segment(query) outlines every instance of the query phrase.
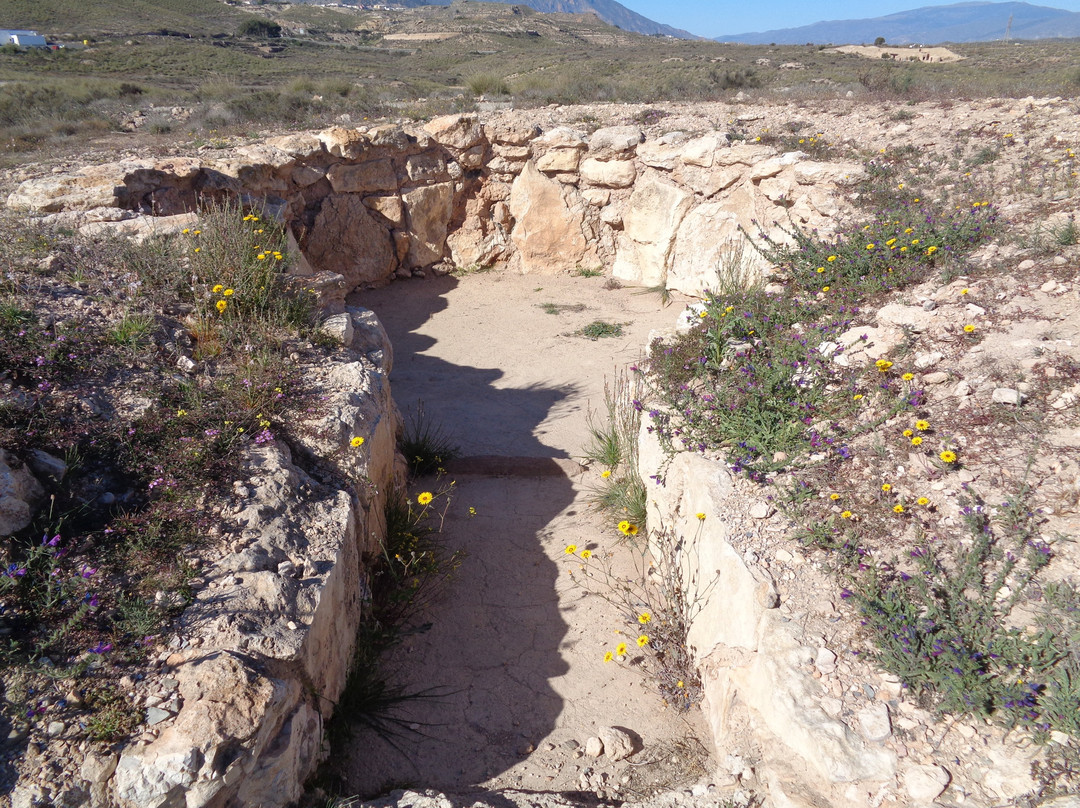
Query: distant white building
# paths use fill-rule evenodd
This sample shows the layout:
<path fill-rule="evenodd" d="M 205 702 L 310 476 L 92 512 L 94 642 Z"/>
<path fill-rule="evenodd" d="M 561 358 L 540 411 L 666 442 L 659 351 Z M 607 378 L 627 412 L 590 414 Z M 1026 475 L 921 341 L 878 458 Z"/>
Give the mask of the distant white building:
<path fill-rule="evenodd" d="M 48 44 L 45 37 L 38 35 L 35 31 L 12 29 L 0 29 L 0 46 L 11 44 L 22 47 L 47 47 Z"/>

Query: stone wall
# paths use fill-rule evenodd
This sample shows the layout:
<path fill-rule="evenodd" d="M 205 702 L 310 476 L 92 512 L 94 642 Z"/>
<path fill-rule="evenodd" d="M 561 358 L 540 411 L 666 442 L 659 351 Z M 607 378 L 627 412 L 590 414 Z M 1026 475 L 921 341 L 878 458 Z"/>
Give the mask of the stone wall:
<path fill-rule="evenodd" d="M 412 132 L 390 125 L 286 135 L 227 151 L 206 151 L 200 158 L 129 160 L 26 181 L 8 199 L 8 206 L 50 214 L 64 225 L 139 233 L 168 229 L 170 219 L 198 209 L 199 204 L 229 197 L 257 205 L 287 225 L 305 259 L 299 271 L 341 276 L 346 292 L 433 267 L 479 267 L 501 262 L 520 272 L 549 273 L 604 266 L 621 282 L 667 288 L 697 295 L 729 273 L 761 271 L 763 260 L 743 244 L 743 231 L 784 237 L 776 223 L 828 230 L 842 203 L 844 188 L 863 175 L 857 164 L 817 162 L 802 152 L 777 153 L 772 147 L 731 141 L 726 134 L 669 132 L 648 140 L 637 126 L 612 126 L 588 133 L 564 126 L 543 130 L 519 114 L 482 122 L 474 115 L 444 116 Z"/>
<path fill-rule="evenodd" d="M 19 782 L 11 793 L 11 805 L 89 805 L 98 808 L 222 808 L 240 806 L 271 808 L 294 803 L 324 753 L 324 726 L 344 688 L 353 658 L 358 631 L 370 608 L 369 561 L 379 555 L 385 533 L 386 497 L 404 485 L 404 462 L 396 448 L 400 419 L 388 388 L 392 354 L 386 334 L 372 311 L 348 307 L 331 322 L 344 347 L 301 369 L 321 403 L 298 427 L 292 447 L 281 441 L 248 446 L 244 473 L 234 482 L 195 577 L 189 583 L 194 599 L 175 624 L 168 647 L 143 673 L 120 682 L 140 720 L 137 735 L 116 746 L 49 745 L 38 756 L 50 762 Z M 350 445 L 355 436 L 365 439 L 360 447 Z M 7 474 L 18 483 L 20 467 Z"/>

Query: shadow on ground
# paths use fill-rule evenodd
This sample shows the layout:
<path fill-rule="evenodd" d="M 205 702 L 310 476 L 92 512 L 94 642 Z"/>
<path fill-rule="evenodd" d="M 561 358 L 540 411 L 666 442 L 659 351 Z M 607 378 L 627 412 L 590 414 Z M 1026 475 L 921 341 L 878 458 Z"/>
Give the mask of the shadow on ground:
<path fill-rule="evenodd" d="M 574 503 L 573 483 L 556 459 L 566 453 L 541 443 L 534 434 L 555 405 L 573 393 L 570 388 L 532 384 L 523 387 L 501 386 L 505 373 L 496 367 L 483 367 L 485 355 L 497 356 L 499 345 L 487 345 L 471 328 L 467 311 L 442 322 L 432 337 L 431 320 L 448 307 L 447 295 L 459 284 L 449 277 L 402 283 L 354 296 L 350 301 L 374 310 L 388 331 L 396 357 L 391 382 L 398 405 L 407 414 L 422 400 L 427 416 L 438 420 L 466 457 L 454 482 L 454 494 L 442 534 L 448 550 L 466 554 L 461 566 L 439 594 L 416 617 L 385 662 L 392 679 L 407 690 L 435 692 L 436 696 L 408 701 L 397 713 L 409 730 L 393 738 L 358 727 L 347 753 L 335 765 L 349 793 L 370 796 L 398 786 L 411 785 L 447 789 L 480 783 L 517 763 L 552 730 L 564 704 L 549 682 L 568 671 L 559 649 L 567 633 L 555 589 L 560 571 L 541 547 L 546 527 Z M 468 342 L 475 364 L 443 358 L 459 357 Z M 451 479 L 418 481 L 422 488 L 444 487 Z"/>

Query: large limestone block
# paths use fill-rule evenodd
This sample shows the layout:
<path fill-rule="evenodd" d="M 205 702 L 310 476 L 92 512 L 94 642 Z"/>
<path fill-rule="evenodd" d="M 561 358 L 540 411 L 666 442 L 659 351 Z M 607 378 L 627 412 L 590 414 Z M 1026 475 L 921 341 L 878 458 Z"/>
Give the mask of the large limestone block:
<path fill-rule="evenodd" d="M 537 169 L 544 172 L 573 172 L 578 170 L 582 154 L 581 150 L 572 148 L 556 148 L 548 151 L 536 160 Z"/>
<path fill-rule="evenodd" d="M 840 186 L 854 183 L 862 179 L 865 175 L 865 168 L 859 164 L 851 163 L 825 163 L 813 161 L 805 161 L 794 164 L 789 170 L 794 179 L 802 185 L 814 185 L 831 184 Z"/>
<path fill-rule="evenodd" d="M 735 283 L 742 285 L 753 276 L 748 263 L 754 262 L 758 255 L 745 243 L 745 239 L 739 229 L 737 216 L 720 203 L 705 203 L 697 207 L 686 216 L 678 231 L 667 279 L 667 288 L 700 297 L 704 290 L 717 290 L 722 284 Z"/>
<path fill-rule="evenodd" d="M 693 204 L 694 196 L 683 189 L 656 176 L 647 175 L 637 182 L 623 215 L 623 231 L 619 237 L 613 275 L 618 279 L 647 286 L 659 286 L 666 281 L 672 247 L 680 224 Z"/>
<path fill-rule="evenodd" d="M 635 165 L 632 160 L 619 160 L 603 161 L 592 158 L 587 158 L 580 164 L 580 175 L 582 180 L 587 183 L 596 186 L 612 188 L 625 188 L 633 185 L 637 174 Z"/>
<path fill-rule="evenodd" d="M 457 114 L 436 117 L 422 128 L 439 144 L 460 151 L 464 151 L 480 143 L 483 139 L 483 131 L 475 114 Z"/>
<path fill-rule="evenodd" d="M 357 160 L 370 146 L 370 142 L 365 135 L 356 130 L 339 127 L 332 127 L 314 135 L 331 155 L 349 160 Z"/>
<path fill-rule="evenodd" d="M 582 261 L 588 248 L 582 229 L 584 216 L 580 209 L 571 210 L 563 195 L 576 193 L 543 175 L 530 160 L 513 183 L 509 203 L 510 212 L 516 221 L 511 237 L 520 257 L 522 271 L 551 273 L 571 269 Z"/>
<path fill-rule="evenodd" d="M 395 228 L 399 228 L 405 225 L 404 212 L 401 197 L 394 195 L 377 195 L 364 197 L 364 204 L 370 209 L 379 213 Z"/>
<path fill-rule="evenodd" d="M 719 144 L 718 138 L 714 135 L 706 135 L 687 142 L 682 148 L 679 159 L 685 164 L 706 168 L 710 168 L 714 162 L 714 156 Z"/>
<path fill-rule="evenodd" d="M 290 745 L 295 756 L 306 753 L 308 759 L 300 770 L 310 770 L 321 739 L 321 722 L 311 708 L 301 709 L 304 693 L 300 681 L 276 679 L 254 673 L 239 657 L 219 652 L 182 664 L 174 673 L 184 705 L 173 723 L 147 746 L 129 746 L 121 755 L 113 779 L 116 802 L 124 808 L 161 808 L 176 805 L 176 797 L 187 789 L 185 804 L 193 808 L 210 804 L 223 804 L 243 786 L 247 792 L 257 791 L 256 803 L 245 800 L 243 804 L 283 805 L 300 797 L 301 785 L 284 777 L 265 777 L 257 783 L 246 782 L 265 752 L 273 748 L 279 761 Z M 289 741 L 285 749 L 272 745 L 279 740 Z M 281 791 L 266 791 L 271 784 Z M 296 769 L 286 774 L 295 777 Z M 288 737 L 280 739 L 283 729 Z"/>
<path fill-rule="evenodd" d="M 311 133 L 295 133 L 267 139 L 266 143 L 279 149 L 296 158 L 306 159 L 316 156 L 324 151 L 324 145 L 322 139 Z"/>
<path fill-rule="evenodd" d="M 723 149 L 719 149 L 714 156 L 715 163 L 719 165 L 728 166 L 739 164 L 746 166 L 751 166 L 776 154 L 776 150 L 770 147 L 748 144 L 737 144 Z"/>
<path fill-rule="evenodd" d="M 402 195 L 405 211 L 406 223 L 410 238 L 407 262 L 410 267 L 424 267 L 441 260 L 446 250 L 447 231 L 453 205 L 453 183 L 446 182 L 410 190 Z"/>
<path fill-rule="evenodd" d="M 44 494 L 43 488 L 30 471 L 0 448 L 0 536 L 7 536 L 28 526 L 32 520 L 34 509 Z"/>
<path fill-rule="evenodd" d="M 524 145 L 540 135 L 541 131 L 538 125 L 514 120 L 508 120 L 483 125 L 484 133 L 490 142 L 511 145 Z"/>
<path fill-rule="evenodd" d="M 561 126 L 552 128 L 534 140 L 532 146 L 540 150 L 562 148 L 570 148 L 584 151 L 589 146 L 582 133 L 571 128 Z"/>
<path fill-rule="evenodd" d="M 433 182 L 448 179 L 446 162 L 440 154 L 433 152 L 426 152 L 408 157 L 406 161 L 406 173 L 410 181 L 415 183 L 426 182 Z"/>
<path fill-rule="evenodd" d="M 696 165 L 680 164 L 676 168 L 672 176 L 680 184 L 689 188 L 706 199 L 711 198 L 721 191 L 733 185 L 743 177 L 745 170 L 744 166 L 716 166 L 709 168 L 702 168 Z"/>
<path fill-rule="evenodd" d="M 843 722 L 830 718 L 819 705 L 824 689 L 807 671 L 805 646 L 792 632 L 791 626 L 782 622 L 782 616 L 775 610 L 764 613 L 759 630 L 758 649 L 750 665 L 729 670 L 730 679 L 737 689 L 738 697 L 757 714 L 777 742 L 783 743 L 795 755 L 807 761 L 819 775 L 828 782 L 839 783 L 865 780 L 876 781 L 890 780 L 895 776 L 897 761 L 894 751 L 864 741 Z"/>
<path fill-rule="evenodd" d="M 339 194 L 350 193 L 364 193 L 396 190 L 398 186 L 397 179 L 392 162 L 388 159 L 379 159 L 353 164 L 339 164 L 331 167 L 326 174 L 335 193 Z"/>
<path fill-rule="evenodd" d="M 100 207 L 128 207 L 130 194 L 126 184 L 129 176 L 138 171 L 153 170 L 153 162 L 143 160 L 131 160 L 88 167 L 73 173 L 50 176 L 24 181 L 7 199 L 8 207 L 39 212 L 58 212 L 62 210 L 87 210 Z"/>
<path fill-rule="evenodd" d="M 345 278 L 347 289 L 351 290 L 362 284 L 380 283 L 387 280 L 396 267 L 396 263 L 392 241 L 388 230 L 377 222 L 368 211 L 361 196 L 353 194 L 332 194 L 325 199 L 305 244 L 305 254 L 314 267 L 340 274 Z"/>
<path fill-rule="evenodd" d="M 602 157 L 618 155 L 633 151 L 644 139 L 641 129 L 635 126 L 615 126 L 597 129 L 591 136 L 589 140 L 589 149 L 591 153 Z"/>
<path fill-rule="evenodd" d="M 636 153 L 637 157 L 646 165 L 657 169 L 672 170 L 678 165 L 682 149 L 680 145 L 662 142 L 661 140 L 648 140 L 639 146 Z"/>
<path fill-rule="evenodd" d="M 687 635 L 687 643 L 698 665 L 717 649 L 740 649 L 751 652 L 757 649 L 759 624 L 765 611 L 777 605 L 775 589 L 767 576 L 750 568 L 729 542 L 727 522 L 718 516 L 731 509 L 736 499 L 730 474 L 724 466 L 694 453 L 684 452 L 677 455 L 666 468 L 664 486 L 649 486 L 649 524 L 663 524 L 682 539 L 683 580 L 688 604 L 692 604 L 695 615 Z M 663 460 L 653 452 L 639 453 L 639 461 L 645 459 L 652 465 Z M 655 440 L 643 423 L 641 444 Z M 696 513 L 715 515 L 700 521 Z M 647 471 L 655 475 L 662 465 Z M 641 468 L 643 479 L 649 478 Z"/>

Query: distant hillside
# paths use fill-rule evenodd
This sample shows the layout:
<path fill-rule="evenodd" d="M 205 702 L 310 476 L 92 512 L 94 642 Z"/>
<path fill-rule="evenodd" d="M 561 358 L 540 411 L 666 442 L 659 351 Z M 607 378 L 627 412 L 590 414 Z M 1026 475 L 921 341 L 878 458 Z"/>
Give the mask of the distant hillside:
<path fill-rule="evenodd" d="M 943 6 L 931 6 L 870 19 L 825 21 L 799 27 L 716 37 L 717 41 L 754 44 L 851 43 L 870 43 L 880 36 L 892 45 L 990 41 L 1004 38 L 1011 15 L 1012 23 L 1009 35 L 1011 39 L 1080 38 L 1080 13 L 1020 2 L 969 2 Z"/>
<path fill-rule="evenodd" d="M 240 24 L 252 16 L 216 0 L 1 0 L 0 5 L 0 28 L 31 28 L 50 36 L 70 34 L 80 38 L 106 33 L 127 34 L 154 32 L 164 29 L 192 35 L 209 35 L 221 33 L 235 33 Z"/>
<path fill-rule="evenodd" d="M 701 38 L 686 31 L 656 22 L 632 11 L 614 0 L 525 0 L 484 0 L 488 2 L 496 2 L 511 5 L 524 5 L 542 13 L 561 13 L 596 14 L 601 20 L 624 30 L 649 35 L 657 35 L 688 39 Z M 455 2 L 464 4 L 465 0 L 399 0 L 400 5 L 411 7 L 430 5 L 448 6 Z"/>

